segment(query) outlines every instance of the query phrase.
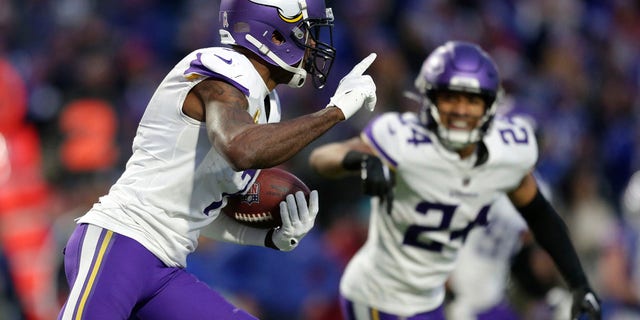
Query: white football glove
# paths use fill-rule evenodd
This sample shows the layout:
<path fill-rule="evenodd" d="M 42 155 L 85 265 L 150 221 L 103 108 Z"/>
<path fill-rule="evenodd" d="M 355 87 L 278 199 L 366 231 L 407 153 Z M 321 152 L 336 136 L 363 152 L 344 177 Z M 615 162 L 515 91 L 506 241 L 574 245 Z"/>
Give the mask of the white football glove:
<path fill-rule="evenodd" d="M 313 190 L 309 195 L 309 202 L 308 206 L 303 192 L 299 191 L 295 193 L 295 197 L 292 193 L 286 196 L 286 201 L 280 202 L 280 212 L 282 223 L 281 227 L 274 229 L 272 237 L 273 244 L 281 251 L 291 251 L 297 246 L 302 238 L 311 230 L 314 225 L 315 219 L 319 210 L 318 201 L 318 194 L 317 190 Z"/>
<path fill-rule="evenodd" d="M 363 74 L 369 67 L 377 57 L 376 53 L 372 53 L 358 64 L 340 81 L 339 85 L 327 106 L 336 106 L 344 113 L 345 120 L 349 118 L 359 110 L 362 106 L 366 106 L 369 111 L 373 111 L 377 100 L 376 91 L 376 87 L 371 76 Z"/>

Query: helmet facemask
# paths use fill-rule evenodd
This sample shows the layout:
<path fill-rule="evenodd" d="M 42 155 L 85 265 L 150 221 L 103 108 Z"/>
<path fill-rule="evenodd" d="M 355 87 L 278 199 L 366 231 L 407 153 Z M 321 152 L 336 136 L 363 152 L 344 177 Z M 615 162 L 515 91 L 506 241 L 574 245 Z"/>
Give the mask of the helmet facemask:
<path fill-rule="evenodd" d="M 305 36 L 301 38 L 295 35 L 291 37 L 297 41 L 298 45 L 302 47 L 306 50 L 302 65 L 307 72 L 312 76 L 314 86 L 319 89 L 324 87 L 326 83 L 328 75 L 332 67 L 336 52 L 333 46 L 333 16 L 331 8 L 327 8 L 327 18 L 319 19 L 307 19 L 303 21 L 298 28 L 291 31 L 294 33 L 299 32 L 303 32 Z"/>

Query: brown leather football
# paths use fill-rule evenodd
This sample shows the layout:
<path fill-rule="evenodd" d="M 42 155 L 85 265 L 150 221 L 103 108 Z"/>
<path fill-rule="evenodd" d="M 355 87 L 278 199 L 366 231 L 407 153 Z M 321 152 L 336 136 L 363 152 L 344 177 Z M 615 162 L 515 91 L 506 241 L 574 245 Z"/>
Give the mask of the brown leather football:
<path fill-rule="evenodd" d="M 279 206 L 288 194 L 292 194 L 298 191 L 302 191 L 308 199 L 310 191 L 306 184 L 293 174 L 285 170 L 278 168 L 271 168 L 267 169 L 262 169 L 255 181 L 246 193 L 241 195 L 233 195 L 229 196 L 227 205 L 221 211 L 239 222 L 252 227 L 268 229 L 277 227 L 281 225 L 280 211 Z"/>

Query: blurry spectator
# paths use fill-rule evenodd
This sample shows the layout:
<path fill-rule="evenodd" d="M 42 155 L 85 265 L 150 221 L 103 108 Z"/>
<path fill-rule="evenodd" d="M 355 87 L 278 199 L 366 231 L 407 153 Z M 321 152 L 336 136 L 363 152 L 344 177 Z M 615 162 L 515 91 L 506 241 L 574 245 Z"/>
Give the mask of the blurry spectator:
<path fill-rule="evenodd" d="M 16 294 L 14 286 L 7 261 L 1 249 L 0 251 L 0 319 L 24 319 L 25 315 L 23 311 L 22 306 Z"/>
<path fill-rule="evenodd" d="M 62 164 L 64 168 L 71 173 L 98 172 L 108 170 L 114 166 L 118 158 L 118 151 L 115 147 L 117 127 L 115 114 L 110 105 L 103 101 L 90 99 L 81 99 L 73 102 L 64 109 L 60 121 L 60 126 L 65 138 L 60 148 Z"/>
<path fill-rule="evenodd" d="M 585 163 L 575 167 L 570 173 L 565 188 L 565 218 L 577 251 L 581 259 L 585 264 L 585 271 L 594 281 L 593 286 L 598 288 L 600 283 L 596 269 L 597 262 L 600 258 L 602 245 L 614 230 L 615 218 L 613 207 L 602 195 L 602 191 L 599 187 L 603 185 L 589 164 Z"/>
<path fill-rule="evenodd" d="M 58 307 L 55 297 L 54 278 L 55 266 L 54 261 L 55 247 L 51 232 L 50 189 L 42 174 L 40 143 L 36 130 L 25 122 L 26 104 L 26 89 L 20 76 L 7 60 L 0 58 L 0 111 L 2 115 L 0 123 L 0 244 L 7 259 L 9 272 L 19 301 L 22 305 L 27 320 L 51 319 L 55 317 Z"/>
<path fill-rule="evenodd" d="M 613 320 L 632 319 L 640 319 L 640 170 L 631 177 L 621 200 L 623 213 L 618 222 L 617 229 L 610 233 L 610 239 L 604 248 L 602 258 L 599 264 L 599 270 L 602 280 L 603 315 L 605 319 Z"/>

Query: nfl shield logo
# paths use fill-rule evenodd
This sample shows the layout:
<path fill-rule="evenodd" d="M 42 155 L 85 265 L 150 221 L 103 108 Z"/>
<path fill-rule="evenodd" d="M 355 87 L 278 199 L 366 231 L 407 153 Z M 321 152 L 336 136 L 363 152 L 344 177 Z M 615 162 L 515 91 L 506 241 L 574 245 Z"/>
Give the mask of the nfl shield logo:
<path fill-rule="evenodd" d="M 252 184 L 246 194 L 244 195 L 243 196 L 241 201 L 248 204 L 257 203 L 260 201 L 259 195 L 260 187 L 260 183 L 256 182 L 257 183 Z"/>

